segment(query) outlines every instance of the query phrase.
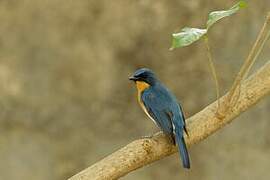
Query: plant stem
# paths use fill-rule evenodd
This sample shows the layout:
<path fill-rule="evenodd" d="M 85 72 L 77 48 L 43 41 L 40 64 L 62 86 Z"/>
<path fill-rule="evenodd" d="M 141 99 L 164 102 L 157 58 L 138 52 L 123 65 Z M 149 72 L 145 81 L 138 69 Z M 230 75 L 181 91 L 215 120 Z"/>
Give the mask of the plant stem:
<path fill-rule="evenodd" d="M 231 88 L 227 97 L 226 104 L 227 108 L 228 107 L 232 104 L 233 96 L 234 96 L 237 89 L 238 88 L 240 88 L 241 81 L 246 77 L 251 68 L 261 51 L 264 45 L 270 34 L 270 26 L 269 28 L 270 22 L 270 12 L 269 12 L 261 30 L 249 54 L 241 68 Z M 237 100 L 239 98 L 236 98 L 236 102 Z"/>
<path fill-rule="evenodd" d="M 220 91 L 218 79 L 215 66 L 214 65 L 214 64 L 210 48 L 208 38 L 206 35 L 204 38 L 204 41 L 207 49 L 207 53 L 210 69 L 214 79 L 216 88 L 216 96 L 218 105 L 217 109 L 217 113 L 220 107 L 220 103 L 219 99 L 220 95 Z"/>

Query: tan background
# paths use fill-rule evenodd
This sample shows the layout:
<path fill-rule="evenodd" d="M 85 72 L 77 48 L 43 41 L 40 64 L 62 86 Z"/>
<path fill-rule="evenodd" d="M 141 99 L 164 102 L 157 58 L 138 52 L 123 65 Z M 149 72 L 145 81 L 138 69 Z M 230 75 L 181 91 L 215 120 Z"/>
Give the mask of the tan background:
<path fill-rule="evenodd" d="M 214 85 L 208 67 L 204 44 L 199 42 L 189 47 L 169 52 L 171 33 L 186 25 L 202 27 L 205 22 L 209 11 L 230 7 L 236 1 L 215 1 L 191 0 L 187 1 L 143 0 L 91 1 L 83 0 L 78 1 L 66 0 L 0 0 L 0 179 L 19 180 L 58 180 L 67 178 L 135 139 L 156 131 L 153 124 L 137 105 L 134 85 L 126 79 L 138 68 L 146 66 L 154 70 L 164 82 L 177 96 L 181 101 L 187 116 L 197 112 L 215 99 Z M 130 174 L 122 179 L 128 180 L 147 179 L 187 179 L 191 180 L 200 179 L 212 180 L 221 179 L 258 179 L 262 180 L 270 178 L 270 125 L 269 116 L 270 101 L 267 98 L 242 115 L 234 122 L 206 140 L 190 148 L 192 167 L 190 171 L 183 171 L 176 154 Z M 233 17 L 225 19 L 210 30 L 210 42 L 217 67 L 223 93 L 229 88 L 235 75 L 247 54 L 264 20 L 266 13 L 270 8 L 270 0 L 261 0 L 257 1 L 249 1 L 249 7 Z M 254 69 L 270 59 L 269 41 Z"/>

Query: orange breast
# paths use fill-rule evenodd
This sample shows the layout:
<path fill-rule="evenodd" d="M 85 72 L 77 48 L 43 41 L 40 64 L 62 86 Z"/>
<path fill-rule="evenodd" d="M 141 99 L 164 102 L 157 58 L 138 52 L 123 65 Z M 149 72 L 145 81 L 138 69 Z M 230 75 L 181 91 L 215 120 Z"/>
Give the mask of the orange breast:
<path fill-rule="evenodd" d="M 147 111 L 144 105 L 144 104 L 141 99 L 141 93 L 145 90 L 151 86 L 148 84 L 148 83 L 140 81 L 137 81 L 136 84 L 137 89 L 138 93 L 138 101 L 143 110 L 152 121 L 158 126 L 155 121 L 150 115 Z"/>
<path fill-rule="evenodd" d="M 142 92 L 150 86 L 148 83 L 141 81 L 136 81 L 136 85 L 138 92 L 142 93 L 140 92 Z"/>
<path fill-rule="evenodd" d="M 149 88 L 150 85 L 148 83 L 141 81 L 136 81 L 136 85 L 138 93 L 138 100 L 141 106 L 142 101 L 141 103 L 141 94 L 145 89 Z"/>

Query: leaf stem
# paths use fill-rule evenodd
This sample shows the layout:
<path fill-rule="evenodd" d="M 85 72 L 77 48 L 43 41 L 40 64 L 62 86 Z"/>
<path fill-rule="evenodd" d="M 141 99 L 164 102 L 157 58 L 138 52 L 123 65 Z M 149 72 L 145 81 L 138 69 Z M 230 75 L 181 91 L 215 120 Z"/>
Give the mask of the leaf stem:
<path fill-rule="evenodd" d="M 216 68 L 215 68 L 211 52 L 209 43 L 207 35 L 204 36 L 204 40 L 206 47 L 207 51 L 207 55 L 209 63 L 210 68 L 215 84 L 217 103 L 218 103 L 217 112 L 219 111 L 220 105 L 219 96 L 220 98 L 220 90 L 219 83 L 216 71 Z"/>

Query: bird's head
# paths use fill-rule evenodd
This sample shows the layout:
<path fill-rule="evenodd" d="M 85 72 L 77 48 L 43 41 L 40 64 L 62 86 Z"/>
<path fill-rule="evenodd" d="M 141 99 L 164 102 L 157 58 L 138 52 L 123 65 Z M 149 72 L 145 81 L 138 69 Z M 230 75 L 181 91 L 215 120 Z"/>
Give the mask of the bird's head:
<path fill-rule="evenodd" d="M 136 70 L 134 74 L 130 77 L 129 76 L 129 80 L 131 80 L 137 83 L 138 82 L 144 82 L 150 85 L 151 86 L 153 86 L 156 82 L 157 84 L 158 80 L 155 75 L 154 72 L 147 68 L 139 68 L 141 69 Z"/>

